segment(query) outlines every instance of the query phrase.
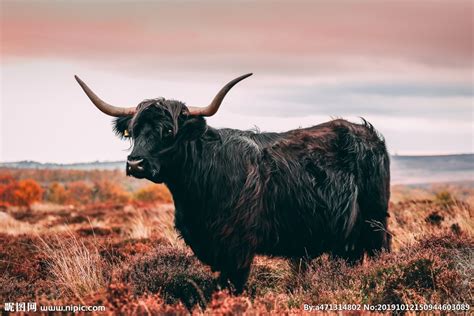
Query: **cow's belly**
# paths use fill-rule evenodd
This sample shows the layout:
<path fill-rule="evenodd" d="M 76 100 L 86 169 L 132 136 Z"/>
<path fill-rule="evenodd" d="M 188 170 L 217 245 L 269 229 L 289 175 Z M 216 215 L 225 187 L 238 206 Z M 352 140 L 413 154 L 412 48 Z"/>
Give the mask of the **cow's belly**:
<path fill-rule="evenodd" d="M 313 234 L 315 227 L 313 227 L 313 230 L 296 225 L 290 229 L 282 229 L 274 234 L 271 235 L 279 237 L 272 237 L 263 243 L 257 250 L 258 254 L 288 258 L 303 257 L 309 257 L 313 258 L 318 256 L 327 250 L 327 241 L 318 234 Z"/>
<path fill-rule="evenodd" d="M 216 256 L 216 251 L 215 246 L 211 241 L 211 237 L 209 233 L 204 230 L 202 226 L 198 223 L 191 222 L 193 223 L 188 222 L 181 216 L 177 212 L 175 219 L 175 227 L 178 232 L 183 239 L 186 245 L 189 246 L 197 258 L 204 263 L 211 266 L 213 269 L 217 267 Z"/>

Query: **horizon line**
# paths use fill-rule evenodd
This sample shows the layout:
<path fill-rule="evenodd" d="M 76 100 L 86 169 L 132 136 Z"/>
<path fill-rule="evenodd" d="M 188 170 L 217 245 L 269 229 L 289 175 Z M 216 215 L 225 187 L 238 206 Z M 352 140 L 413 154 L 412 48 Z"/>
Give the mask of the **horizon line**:
<path fill-rule="evenodd" d="M 91 160 L 87 161 L 65 162 L 53 162 L 49 161 L 47 162 L 43 162 L 35 160 L 17 160 L 15 161 L 0 161 L 0 165 L 12 164 L 19 163 L 33 163 L 45 165 L 48 164 L 64 165 L 87 164 L 95 164 L 116 163 L 120 163 L 126 160 Z M 469 153 L 464 153 L 430 154 L 399 154 L 395 153 L 390 155 L 390 157 L 415 157 L 419 158 L 428 157 L 438 157 L 457 156 L 474 155 L 474 151 Z"/>

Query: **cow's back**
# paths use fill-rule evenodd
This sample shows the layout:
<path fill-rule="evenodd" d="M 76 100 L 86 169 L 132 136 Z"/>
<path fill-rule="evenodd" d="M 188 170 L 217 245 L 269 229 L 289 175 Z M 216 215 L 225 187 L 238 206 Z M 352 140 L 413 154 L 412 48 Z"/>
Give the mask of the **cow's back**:
<path fill-rule="evenodd" d="M 370 193 L 368 187 L 386 186 L 386 179 L 371 179 L 371 173 L 378 168 L 388 172 L 387 166 L 381 166 L 388 158 L 383 141 L 369 123 L 355 124 L 342 120 L 335 120 L 314 127 L 296 130 L 281 134 L 281 139 L 268 146 L 262 156 L 261 168 L 266 180 L 264 197 L 267 216 L 261 219 L 263 230 L 268 227 L 271 231 L 264 234 L 268 237 L 260 247 L 259 252 L 290 257 L 307 256 L 316 256 L 324 252 L 355 242 L 360 239 L 364 225 L 365 216 L 360 206 L 361 197 Z"/>

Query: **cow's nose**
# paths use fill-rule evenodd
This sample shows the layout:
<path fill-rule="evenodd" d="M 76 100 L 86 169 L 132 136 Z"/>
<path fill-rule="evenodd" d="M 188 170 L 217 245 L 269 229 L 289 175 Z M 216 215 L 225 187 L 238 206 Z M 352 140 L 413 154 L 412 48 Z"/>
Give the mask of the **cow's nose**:
<path fill-rule="evenodd" d="M 144 160 L 142 159 L 128 159 L 127 162 L 127 172 L 131 173 L 136 172 L 143 172 L 144 170 L 144 168 L 143 164 Z"/>

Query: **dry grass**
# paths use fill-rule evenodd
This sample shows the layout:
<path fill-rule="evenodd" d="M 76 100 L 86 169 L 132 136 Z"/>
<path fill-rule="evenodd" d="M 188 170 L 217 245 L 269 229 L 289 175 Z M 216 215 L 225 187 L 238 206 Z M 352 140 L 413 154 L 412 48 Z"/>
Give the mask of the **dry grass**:
<path fill-rule="evenodd" d="M 133 217 L 132 218 L 129 224 L 129 231 L 127 232 L 127 236 L 132 239 L 144 239 L 149 238 L 151 237 L 152 229 L 149 219 L 144 216 L 143 212 L 137 211 Z"/>
<path fill-rule="evenodd" d="M 170 245 L 175 248 L 182 249 L 186 248 L 186 246 L 182 239 L 179 236 L 174 226 L 174 205 L 167 204 L 169 205 L 164 205 L 159 208 L 156 213 L 155 222 L 159 231 L 160 237 L 166 241 Z"/>
<path fill-rule="evenodd" d="M 135 208 L 131 208 L 129 211 L 127 225 L 128 229 L 125 236 L 132 239 L 158 238 L 170 245 L 177 248 L 184 248 L 185 246 L 184 242 L 180 239 L 178 234 L 174 227 L 174 206 L 171 204 L 164 204 L 160 205 L 156 205 L 147 207 L 145 209 Z"/>
<path fill-rule="evenodd" d="M 405 202 L 401 202 L 392 205 L 390 213 L 389 228 L 392 234 L 393 248 L 395 250 L 403 249 L 410 246 L 423 236 L 431 235 L 437 233 L 447 233 L 451 232 L 455 233 L 464 232 L 471 236 L 474 236 L 474 216 L 472 207 L 467 203 L 457 200 L 450 195 L 438 195 L 432 200 L 428 199 L 420 200 L 410 200 Z"/>
<path fill-rule="evenodd" d="M 99 249 L 93 245 L 88 247 L 71 232 L 66 236 L 55 235 L 54 237 L 46 239 L 39 237 L 40 242 L 38 245 L 39 251 L 46 257 L 45 262 L 47 263 L 49 272 L 54 280 L 54 286 L 58 286 L 67 294 L 71 294 L 76 297 L 81 299 L 85 296 L 95 292 L 103 288 L 106 283 L 105 269 L 107 268 L 99 253 Z"/>
<path fill-rule="evenodd" d="M 8 214 L 4 212 L 0 212 L 0 221 L 3 225 L 0 225 L 0 233 L 3 233 L 11 235 L 32 234 L 36 234 L 40 229 L 36 226 L 26 222 L 19 221 L 15 219 Z"/>

